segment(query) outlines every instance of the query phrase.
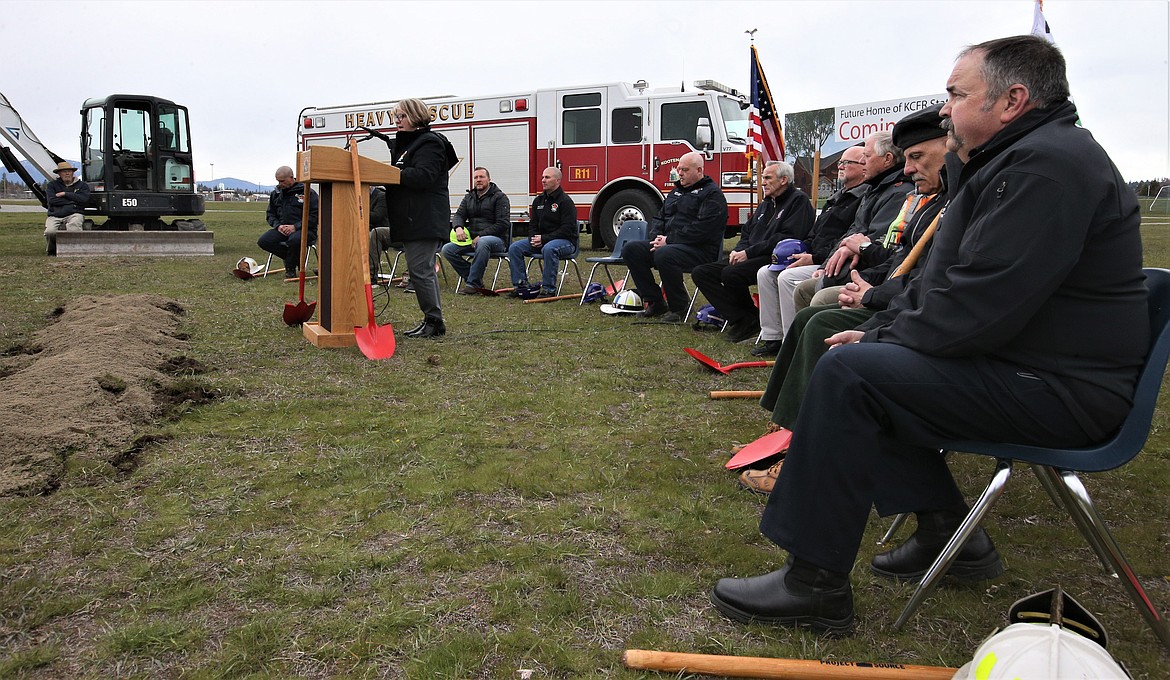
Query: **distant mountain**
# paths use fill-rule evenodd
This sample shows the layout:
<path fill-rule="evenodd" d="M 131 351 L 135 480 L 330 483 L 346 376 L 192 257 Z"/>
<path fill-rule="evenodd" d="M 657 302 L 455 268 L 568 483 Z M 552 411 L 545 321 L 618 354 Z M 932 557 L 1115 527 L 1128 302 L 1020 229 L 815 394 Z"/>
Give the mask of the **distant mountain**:
<path fill-rule="evenodd" d="M 208 181 L 199 181 L 198 184 L 203 185 L 212 190 L 217 190 L 222 183 L 224 190 L 235 191 L 269 193 L 274 189 L 275 185 L 260 185 L 231 177 L 227 177 Z M 37 168 L 27 161 L 22 161 L 21 164 L 38 183 L 44 182 L 46 178 Z M 20 183 L 22 179 L 15 173 L 7 173 L 9 181 Z M 80 167 L 80 163 L 76 161 L 68 161 L 75 167 Z"/>
<path fill-rule="evenodd" d="M 222 183 L 224 190 L 235 191 L 269 193 L 276 187 L 273 185 L 259 185 L 232 177 L 226 177 L 207 181 L 199 180 L 196 184 L 205 186 L 213 190 L 219 190 Z"/>

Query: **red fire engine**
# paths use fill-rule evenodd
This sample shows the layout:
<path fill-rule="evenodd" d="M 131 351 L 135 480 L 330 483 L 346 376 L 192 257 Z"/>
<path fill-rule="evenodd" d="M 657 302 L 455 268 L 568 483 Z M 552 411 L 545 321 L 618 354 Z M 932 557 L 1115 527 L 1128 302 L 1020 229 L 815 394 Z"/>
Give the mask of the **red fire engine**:
<path fill-rule="evenodd" d="M 621 223 L 629 219 L 647 219 L 657 213 L 672 185 L 671 174 L 683 154 L 697 149 L 706 155 L 705 172 L 721 185 L 729 205 L 729 236 L 750 216 L 750 190 L 745 153 L 747 122 L 746 100 L 740 92 L 706 79 L 689 88 L 650 89 L 644 81 L 546 89 L 510 94 L 473 97 L 444 96 L 424 99 L 431 108 L 432 128 L 447 136 L 461 159 L 451 173 L 451 208 L 456 209 L 470 183 L 473 167 L 486 167 L 497 186 L 509 196 L 520 236 L 533 197 L 541 191 L 540 177 L 544 167 L 557 166 L 563 173 L 563 187 L 576 203 L 579 221 L 592 228 L 594 247 L 611 247 Z M 391 113 L 397 101 L 303 109 L 298 124 L 298 149 L 320 144 L 343 146 L 351 135 L 364 136 L 362 127 L 386 134 L 395 132 Z M 384 142 L 374 137 L 358 144 L 362 154 L 388 163 L 390 154 Z"/>

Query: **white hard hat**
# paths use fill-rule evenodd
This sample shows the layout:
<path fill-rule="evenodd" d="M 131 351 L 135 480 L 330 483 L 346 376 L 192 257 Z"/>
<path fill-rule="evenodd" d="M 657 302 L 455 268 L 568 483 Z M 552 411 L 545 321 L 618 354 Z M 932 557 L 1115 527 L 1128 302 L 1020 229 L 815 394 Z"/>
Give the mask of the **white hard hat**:
<path fill-rule="evenodd" d="M 244 257 L 237 262 L 236 269 L 247 273 L 253 275 L 260 273 L 263 267 L 256 262 L 253 258 L 248 257 Z"/>
<path fill-rule="evenodd" d="M 1130 676 L 1125 671 L 1102 646 L 1057 625 L 1016 623 L 988 638 L 977 650 L 972 661 L 961 667 L 954 678 L 964 680 L 1129 680 Z"/>
<path fill-rule="evenodd" d="M 644 306 L 643 302 L 639 295 L 633 290 L 623 290 L 615 296 L 613 304 L 604 304 L 600 306 L 600 310 L 604 313 L 609 314 L 629 314 L 636 313 L 643 310 Z"/>

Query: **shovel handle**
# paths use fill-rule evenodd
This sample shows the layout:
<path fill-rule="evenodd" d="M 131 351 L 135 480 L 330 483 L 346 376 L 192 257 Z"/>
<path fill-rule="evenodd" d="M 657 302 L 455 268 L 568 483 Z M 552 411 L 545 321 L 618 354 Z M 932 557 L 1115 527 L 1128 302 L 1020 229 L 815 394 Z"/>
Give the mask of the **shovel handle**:
<path fill-rule="evenodd" d="M 736 391 L 713 391 L 709 392 L 709 398 L 714 399 L 754 398 L 759 398 L 763 396 L 763 391 L 752 391 L 746 390 Z"/>

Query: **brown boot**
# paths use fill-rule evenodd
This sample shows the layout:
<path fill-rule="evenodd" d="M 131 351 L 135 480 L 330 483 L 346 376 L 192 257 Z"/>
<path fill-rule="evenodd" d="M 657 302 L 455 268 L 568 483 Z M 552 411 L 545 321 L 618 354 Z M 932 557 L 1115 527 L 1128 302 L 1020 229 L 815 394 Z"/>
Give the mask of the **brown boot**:
<path fill-rule="evenodd" d="M 750 491 L 766 495 L 771 493 L 783 463 L 783 458 L 765 470 L 751 469 L 747 469 L 742 472 L 739 477 L 739 485 L 744 488 Z"/>

